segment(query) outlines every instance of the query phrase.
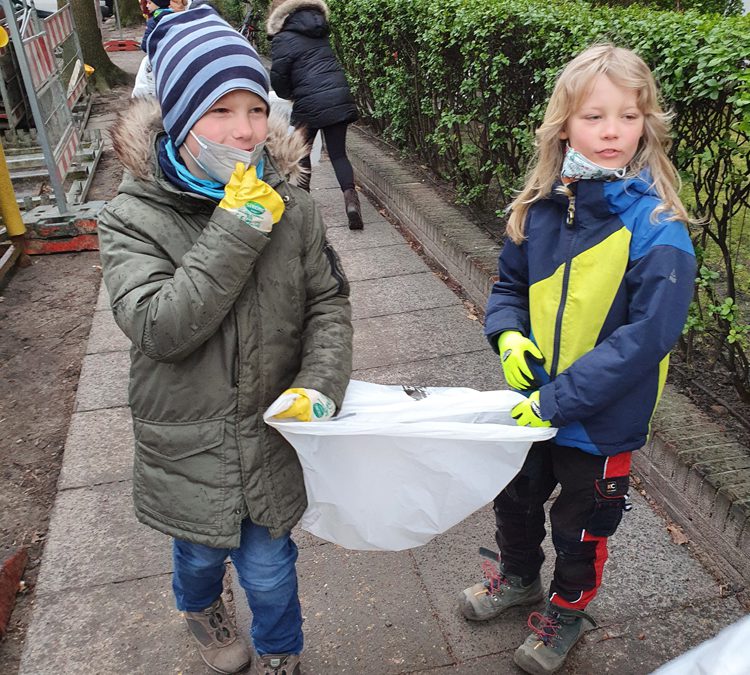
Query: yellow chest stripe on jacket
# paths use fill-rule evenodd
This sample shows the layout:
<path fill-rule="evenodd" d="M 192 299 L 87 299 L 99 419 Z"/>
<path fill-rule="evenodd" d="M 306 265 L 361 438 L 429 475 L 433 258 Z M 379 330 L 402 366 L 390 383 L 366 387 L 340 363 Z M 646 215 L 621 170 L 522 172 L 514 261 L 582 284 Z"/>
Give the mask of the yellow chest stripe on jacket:
<path fill-rule="evenodd" d="M 529 290 L 531 327 L 537 343 L 546 358 L 544 366 L 549 373 L 553 360 L 556 322 L 562 305 L 562 314 L 559 339 L 560 340 L 557 373 L 561 372 L 594 347 L 623 277 L 628 262 L 631 233 L 624 226 L 604 240 L 579 254 L 571 261 L 558 267 L 551 276 L 532 285 Z M 568 281 L 564 298 L 563 293 L 567 266 Z"/>

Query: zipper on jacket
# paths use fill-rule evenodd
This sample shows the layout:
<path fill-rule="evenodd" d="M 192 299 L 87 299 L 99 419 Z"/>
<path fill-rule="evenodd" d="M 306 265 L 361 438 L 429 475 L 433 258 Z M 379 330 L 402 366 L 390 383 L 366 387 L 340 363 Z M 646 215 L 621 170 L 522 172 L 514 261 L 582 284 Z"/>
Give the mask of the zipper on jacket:
<path fill-rule="evenodd" d="M 573 232 L 571 236 L 565 261 L 565 268 L 563 274 L 561 296 L 556 318 L 553 345 L 553 357 L 550 372 L 551 379 L 556 378 L 559 361 L 562 322 L 568 290 L 573 251 L 575 242 L 577 238 L 577 233 Z M 565 224 L 567 230 L 573 230 L 575 226 L 575 208 L 576 198 L 574 194 L 568 196 L 568 205 Z"/>
<path fill-rule="evenodd" d="M 576 197 L 574 193 L 568 196 L 569 203 L 568 204 L 566 222 L 566 226 L 568 229 L 572 229 L 574 225 L 575 211 Z"/>

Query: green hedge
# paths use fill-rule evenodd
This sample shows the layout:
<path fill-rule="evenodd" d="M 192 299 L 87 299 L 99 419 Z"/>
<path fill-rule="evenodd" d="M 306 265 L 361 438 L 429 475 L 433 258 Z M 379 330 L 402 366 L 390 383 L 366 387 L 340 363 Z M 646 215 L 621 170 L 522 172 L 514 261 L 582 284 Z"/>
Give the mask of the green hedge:
<path fill-rule="evenodd" d="M 567 61 L 592 43 L 606 41 L 636 50 L 653 69 L 667 106 L 675 112 L 672 157 L 684 180 L 683 198 L 693 214 L 706 222 L 693 232 L 707 281 L 692 310 L 689 340 L 698 333 L 711 334 L 712 345 L 732 369 L 742 360 L 744 372 L 732 376 L 743 382 L 750 401 L 749 328 L 736 304 L 744 291 L 750 299 L 750 263 L 750 65 L 750 17 L 651 10 L 639 6 L 623 7 L 595 6 L 582 0 L 331 0 L 332 21 L 338 53 L 346 68 L 364 119 L 403 149 L 416 154 L 436 172 L 456 185 L 461 201 L 498 211 L 510 202 L 514 190 L 519 188 L 533 149 L 533 132 L 540 122 L 557 73 Z"/>
<path fill-rule="evenodd" d="M 745 137 L 750 129 L 750 72 L 740 57 L 750 55 L 750 17 L 722 19 L 716 15 L 649 11 L 639 7 L 620 9 L 594 7 L 584 2 L 531 2 L 519 0 L 332 0 L 333 25 L 340 56 L 346 67 L 365 118 L 395 142 L 418 153 L 447 178 L 454 179 L 467 201 L 478 200 L 494 189 L 500 193 L 500 203 L 509 201 L 512 190 L 518 187 L 531 152 L 533 130 L 539 123 L 556 74 L 567 61 L 592 43 L 604 40 L 635 49 L 653 68 L 668 104 L 676 110 L 677 154 L 682 141 L 690 139 L 692 151 L 702 151 L 695 144 L 725 135 L 728 126 L 743 126 Z M 686 153 L 681 152 L 680 169 L 689 169 Z"/>
<path fill-rule="evenodd" d="M 679 11 L 693 10 L 705 13 L 717 13 L 726 16 L 743 14 L 742 0 L 587 0 L 594 5 L 605 5 L 615 7 L 624 7 L 637 4 L 653 9 Z"/>

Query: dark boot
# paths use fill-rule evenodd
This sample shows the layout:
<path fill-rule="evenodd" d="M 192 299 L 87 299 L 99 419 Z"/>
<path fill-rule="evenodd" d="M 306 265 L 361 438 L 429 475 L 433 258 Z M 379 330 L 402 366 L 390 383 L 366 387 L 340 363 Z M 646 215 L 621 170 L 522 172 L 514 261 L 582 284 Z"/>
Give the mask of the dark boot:
<path fill-rule="evenodd" d="M 344 191 L 345 208 L 349 223 L 349 229 L 354 230 L 359 230 L 363 229 L 363 223 L 361 213 L 360 205 L 357 193 L 353 187 Z"/>
<path fill-rule="evenodd" d="M 567 609 L 548 604 L 543 614 L 535 612 L 529 616 L 528 625 L 533 631 L 516 651 L 514 657 L 515 664 L 530 675 L 547 675 L 557 672 L 563 665 L 570 651 L 584 633 L 597 625 L 594 619 L 583 611 Z"/>

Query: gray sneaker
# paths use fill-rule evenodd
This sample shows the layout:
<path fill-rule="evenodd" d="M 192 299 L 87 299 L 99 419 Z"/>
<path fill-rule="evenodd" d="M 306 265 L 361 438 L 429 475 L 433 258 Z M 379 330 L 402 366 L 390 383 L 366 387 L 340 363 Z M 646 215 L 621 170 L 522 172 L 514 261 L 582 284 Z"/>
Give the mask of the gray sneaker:
<path fill-rule="evenodd" d="M 484 621 L 495 618 L 508 609 L 515 606 L 531 605 L 542 601 L 543 593 L 539 576 L 528 585 L 524 585 L 520 576 L 504 573 L 501 566 L 499 570 L 493 563 L 488 560 L 482 563 L 485 580 L 462 591 L 459 596 L 459 609 L 466 619 L 474 621 Z M 485 549 L 480 549 L 480 554 L 497 560 L 497 555 Z"/>
<path fill-rule="evenodd" d="M 253 660 L 253 667 L 250 675 L 300 675 L 301 671 L 300 659 L 299 655 L 287 654 L 268 654 L 261 656 L 256 654 Z"/>
<path fill-rule="evenodd" d="M 556 672 L 562 667 L 569 652 L 584 633 L 597 625 L 595 620 L 585 612 L 560 608 L 548 603 L 544 613 L 535 612 L 530 615 L 528 621 L 529 626 L 533 631 L 516 651 L 514 655 L 514 663 L 530 675 L 547 675 Z"/>
<path fill-rule="evenodd" d="M 251 657 L 251 652 L 242 639 L 238 638 L 236 628 L 227 614 L 220 596 L 208 609 L 197 612 L 182 612 L 191 634 L 197 643 L 201 657 L 208 667 L 217 672 L 226 675 L 237 673 L 245 668 L 249 664 Z"/>

